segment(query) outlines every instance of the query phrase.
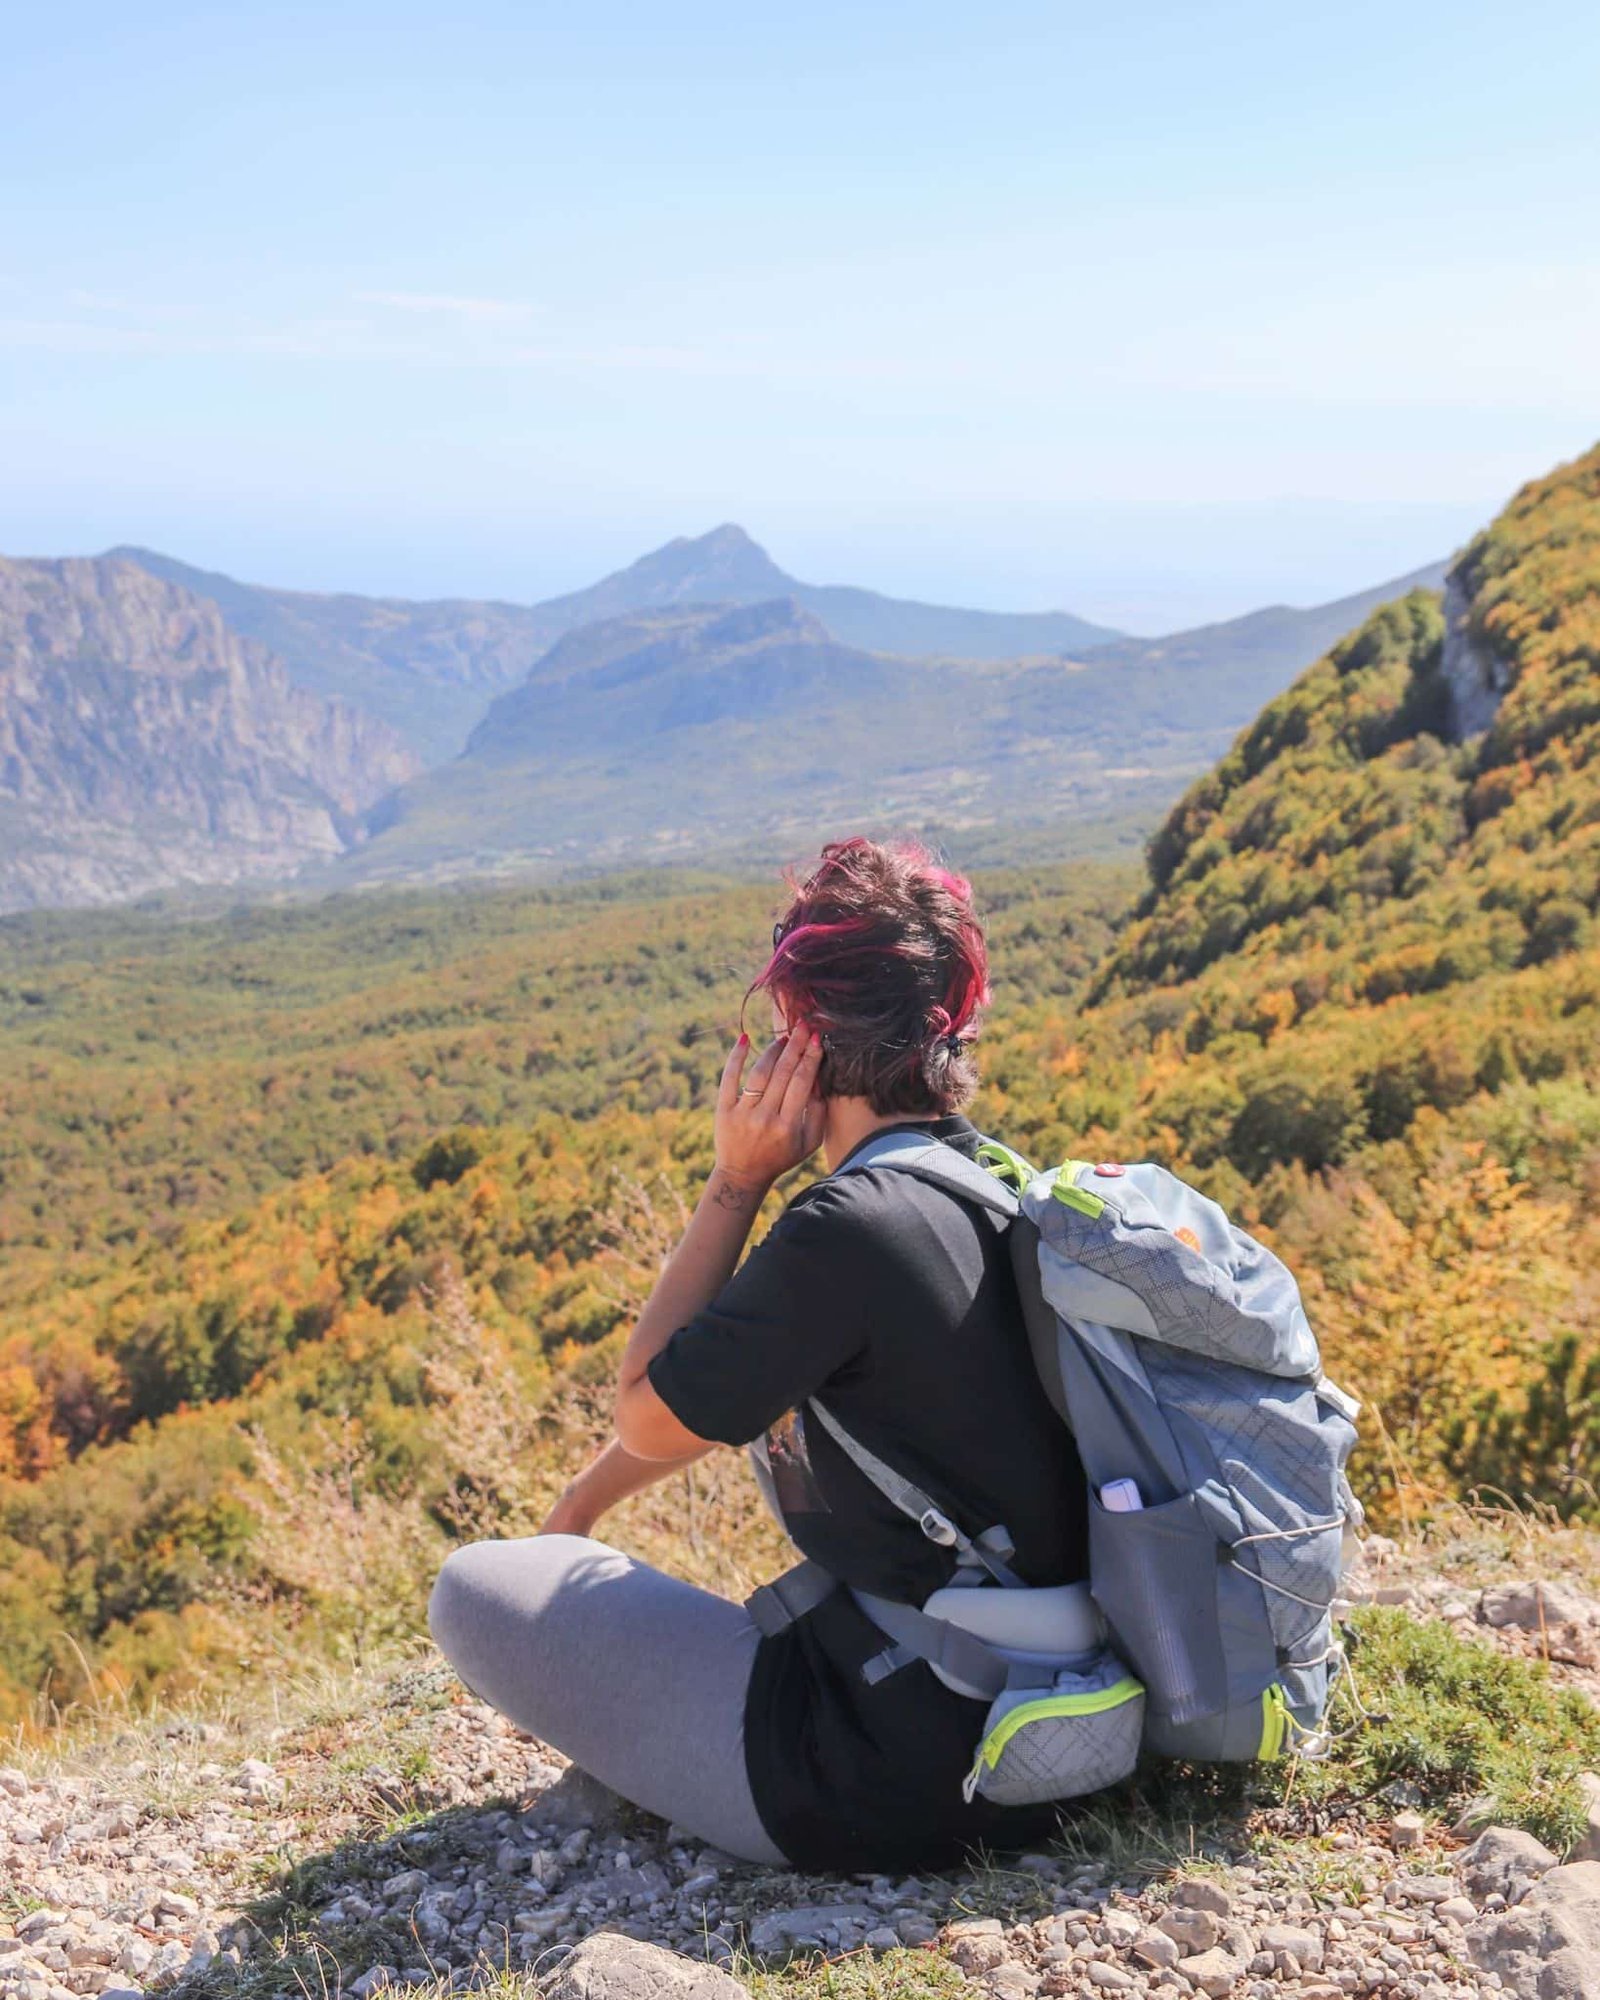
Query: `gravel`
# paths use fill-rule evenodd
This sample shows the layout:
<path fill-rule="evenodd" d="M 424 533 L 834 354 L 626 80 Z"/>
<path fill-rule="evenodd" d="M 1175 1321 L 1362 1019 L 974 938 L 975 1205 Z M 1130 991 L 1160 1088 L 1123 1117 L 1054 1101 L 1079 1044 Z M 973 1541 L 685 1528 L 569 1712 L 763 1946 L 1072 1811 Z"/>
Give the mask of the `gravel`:
<path fill-rule="evenodd" d="M 554 2000 L 619 2000 L 654 1992 L 725 1998 L 744 1955 L 776 1963 L 793 1953 L 937 1952 L 963 1971 L 978 2000 L 1091 2000 L 1097 1995 L 1212 1996 L 1217 2000 L 1467 2000 L 1522 1991 L 1539 1927 L 1515 1907 L 1557 1864 L 1529 1837 L 1493 1827 L 1458 1856 L 1433 1835 L 1398 1854 L 1379 1833 L 1342 1832 L 1318 1847 L 1336 1886 L 1320 1887 L 1293 1849 L 1153 1878 L 1051 1854 L 1024 1855 L 997 1874 L 828 1878 L 744 1866 L 679 1829 L 635 1812 L 460 1692 L 441 1670 L 409 1670 L 339 1716 L 230 1743 L 222 1730 L 100 1746 L 80 1767 L 0 1767 L 0 2000 L 128 2000 L 169 1991 L 176 2000 L 338 1993 L 369 2000 L 399 1988 L 464 1990 L 498 1967 L 565 1981 Z M 1600 1865 L 1563 1869 L 1545 1901 L 1569 1964 L 1600 1919 Z"/>

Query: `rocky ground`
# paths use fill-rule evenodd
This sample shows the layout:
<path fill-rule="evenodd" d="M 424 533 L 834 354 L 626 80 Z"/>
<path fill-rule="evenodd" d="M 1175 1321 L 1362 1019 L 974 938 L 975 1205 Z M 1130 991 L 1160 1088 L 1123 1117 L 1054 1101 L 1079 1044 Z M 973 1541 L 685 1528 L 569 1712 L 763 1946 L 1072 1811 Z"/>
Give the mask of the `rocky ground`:
<path fill-rule="evenodd" d="M 0 1769 L 0 2000 L 137 2000 L 138 1995 L 365 1996 L 385 1990 L 546 1992 L 552 2000 L 626 2000 L 667 1993 L 736 2000 L 741 1987 L 876 2000 L 975 1986 L 986 2000 L 1110 1994 L 1297 2000 L 1459 2000 L 1496 1991 L 1537 2000 L 1600 2000 L 1600 1859 L 1600 1779 L 1592 1829 L 1563 1865 L 1527 1833 L 1434 1826 L 1406 1809 L 1285 1840 L 1235 1822 L 1173 1830 L 1165 1844 L 1092 1814 L 1050 1851 L 936 1877 L 810 1878 L 738 1864 L 685 1831 L 634 1812 L 465 1695 L 442 1664 L 431 1660 L 280 1695 L 280 1721 L 184 1718 L 102 1728 L 70 1750 Z M 1566 1676 L 1589 1678 L 1600 1647 L 1600 1604 L 1568 1585 L 1468 1588 L 1458 1581 L 1419 1597 L 1493 1645 L 1584 1655 L 1557 1665 Z M 1363 1592 L 1421 1591 L 1381 1550 Z"/>

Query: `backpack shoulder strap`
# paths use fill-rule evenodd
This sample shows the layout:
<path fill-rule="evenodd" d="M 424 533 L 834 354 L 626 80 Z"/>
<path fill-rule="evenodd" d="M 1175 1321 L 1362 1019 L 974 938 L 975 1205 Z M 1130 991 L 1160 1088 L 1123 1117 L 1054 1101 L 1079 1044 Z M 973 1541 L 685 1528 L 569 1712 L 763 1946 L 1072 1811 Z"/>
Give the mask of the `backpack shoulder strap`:
<path fill-rule="evenodd" d="M 1005 1528 L 997 1525 L 969 1538 L 926 1492 L 899 1473 L 852 1434 L 815 1395 L 806 1402 L 829 1435 L 861 1473 L 893 1507 L 916 1523 L 926 1538 L 939 1546 L 956 1549 L 958 1567 L 975 1574 L 980 1568 L 1005 1587 L 1024 1587 L 1008 1565 L 1015 1549 Z"/>
<path fill-rule="evenodd" d="M 1010 1219 L 1021 1211 L 1017 1192 L 988 1169 L 942 1141 L 911 1130 L 890 1131 L 865 1143 L 838 1172 L 843 1174 L 881 1167 L 895 1168 Z"/>

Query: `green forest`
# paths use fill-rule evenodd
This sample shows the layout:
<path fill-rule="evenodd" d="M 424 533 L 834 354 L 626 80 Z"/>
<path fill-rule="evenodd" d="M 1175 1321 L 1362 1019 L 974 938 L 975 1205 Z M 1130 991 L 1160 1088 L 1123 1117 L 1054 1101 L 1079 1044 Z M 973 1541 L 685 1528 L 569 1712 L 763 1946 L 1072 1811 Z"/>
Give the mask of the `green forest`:
<path fill-rule="evenodd" d="M 11 918 L 0 936 L 0 1720 L 41 1728 L 72 1702 L 198 1688 L 275 1660 L 365 1647 L 415 1626 L 432 1568 L 453 1536 L 529 1526 L 601 1419 L 607 1361 L 710 1157 L 710 1096 L 783 888 L 762 886 L 651 872 L 559 888 L 389 892 L 197 915 L 179 908 Z M 996 978 L 977 1120 L 1043 1165 L 1071 1155 L 1160 1159 L 1224 1201 L 1294 1264 L 1331 1372 L 1368 1405 L 1357 1483 L 1380 1521 L 1408 1524 L 1474 1490 L 1570 1516 L 1593 1515 L 1600 1424 L 1600 450 L 1524 490 L 1457 563 L 1450 620 L 1433 592 L 1385 605 L 1269 706 L 1155 831 L 1145 865 L 1076 862 L 976 874 Z M 742 1579 L 770 1553 L 731 1457 L 631 1524 L 695 1574 Z M 1481 664 L 1500 698 L 1488 728 L 1461 738 L 1455 720 L 1461 662 Z"/>

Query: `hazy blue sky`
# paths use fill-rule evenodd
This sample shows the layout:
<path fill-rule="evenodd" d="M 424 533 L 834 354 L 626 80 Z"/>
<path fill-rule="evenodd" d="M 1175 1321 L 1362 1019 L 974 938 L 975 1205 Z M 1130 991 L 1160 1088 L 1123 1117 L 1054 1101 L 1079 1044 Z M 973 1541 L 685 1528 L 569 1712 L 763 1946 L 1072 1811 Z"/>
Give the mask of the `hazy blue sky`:
<path fill-rule="evenodd" d="M 1145 630 L 1360 587 L 1449 549 L 1517 484 L 1600 436 L 1600 12 L 1590 0 L 1265 4 L 700 4 L 188 6 L 121 2 L 12 9 L 0 93 L 0 550 L 58 554 L 133 539 L 253 578 L 318 587 L 535 597 L 580 584 L 669 537 L 736 518 L 799 575 L 1001 607 L 1065 606 Z"/>

